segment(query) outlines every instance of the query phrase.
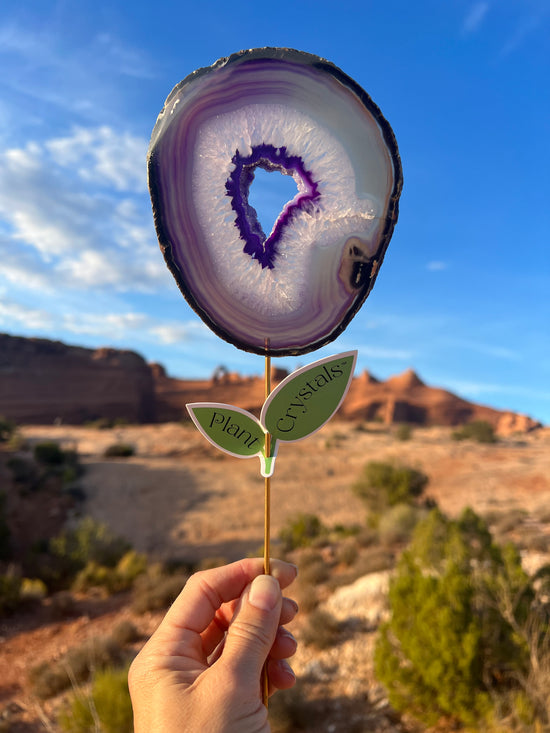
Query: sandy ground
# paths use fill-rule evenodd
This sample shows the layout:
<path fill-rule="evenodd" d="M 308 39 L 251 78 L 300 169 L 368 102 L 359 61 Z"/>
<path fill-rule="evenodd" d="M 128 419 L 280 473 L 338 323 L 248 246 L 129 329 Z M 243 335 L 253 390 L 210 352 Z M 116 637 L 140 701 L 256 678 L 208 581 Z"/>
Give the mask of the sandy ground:
<path fill-rule="evenodd" d="M 26 427 L 23 432 L 31 442 L 52 439 L 77 449 L 87 470 L 81 481 L 88 497 L 82 512 L 105 522 L 117 533 L 127 538 L 137 549 L 161 557 L 192 559 L 217 556 L 233 559 L 255 550 L 263 543 L 264 479 L 260 476 L 258 459 L 237 459 L 212 448 L 192 425 L 167 424 L 158 426 L 131 426 L 104 431 L 77 427 Z M 302 442 L 281 445 L 271 483 L 271 534 L 275 541 L 279 531 L 288 519 L 299 512 L 316 513 L 327 525 L 359 523 L 365 516 L 364 506 L 349 488 L 369 460 L 397 461 L 423 470 L 430 478 L 427 491 L 446 514 L 455 515 L 467 505 L 481 513 L 522 507 L 534 515 L 550 512 L 550 428 L 490 445 L 452 441 L 450 428 L 415 429 L 412 441 L 397 441 L 394 435 L 374 425 L 360 431 L 354 424 L 334 421 Z M 115 443 L 129 443 L 135 447 L 135 455 L 128 459 L 104 459 L 105 448 Z"/>

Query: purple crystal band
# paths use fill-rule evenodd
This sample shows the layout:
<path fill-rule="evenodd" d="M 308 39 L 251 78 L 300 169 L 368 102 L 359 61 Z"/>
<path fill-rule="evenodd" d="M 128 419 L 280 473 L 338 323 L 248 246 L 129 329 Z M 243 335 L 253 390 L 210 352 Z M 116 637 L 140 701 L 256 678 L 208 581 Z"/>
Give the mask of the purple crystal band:
<path fill-rule="evenodd" d="M 277 245 L 285 228 L 291 221 L 297 210 L 308 210 L 321 195 L 311 174 L 305 167 L 301 157 L 288 154 L 285 146 L 278 148 L 266 143 L 253 147 L 250 156 L 243 157 L 237 149 L 232 161 L 235 167 L 225 184 L 227 194 L 231 199 L 231 205 L 236 214 L 235 222 L 241 237 L 245 244 L 243 251 L 258 261 L 262 268 L 273 268 L 277 252 Z M 278 171 L 285 174 L 298 174 L 306 190 L 296 195 L 291 203 L 286 204 L 278 218 L 270 235 L 266 237 L 258 220 L 256 211 L 248 202 L 250 186 L 254 178 L 254 172 L 257 167 L 270 171 Z"/>

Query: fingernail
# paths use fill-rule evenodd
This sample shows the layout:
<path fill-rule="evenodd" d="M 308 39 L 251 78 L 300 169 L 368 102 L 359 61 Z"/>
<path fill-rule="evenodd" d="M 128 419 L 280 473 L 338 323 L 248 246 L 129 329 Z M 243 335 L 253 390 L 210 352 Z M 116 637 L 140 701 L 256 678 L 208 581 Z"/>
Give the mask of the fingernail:
<path fill-rule="evenodd" d="M 289 639 L 297 645 L 297 643 L 296 639 L 292 633 L 286 629 L 282 627 L 281 627 L 279 631 L 279 634 L 283 637 Z"/>
<path fill-rule="evenodd" d="M 295 680 L 296 678 L 295 674 L 290 665 L 286 660 L 281 660 L 279 663 L 281 671 L 282 671 L 288 675 L 293 679 Z"/>
<path fill-rule="evenodd" d="M 272 611 L 278 603 L 281 593 L 279 584 L 275 578 L 269 575 L 259 575 L 252 581 L 249 593 L 249 602 L 258 609 L 265 611 Z"/>
<path fill-rule="evenodd" d="M 290 602 L 294 609 L 296 615 L 299 611 L 299 606 L 297 602 L 292 599 L 286 599 Z"/>

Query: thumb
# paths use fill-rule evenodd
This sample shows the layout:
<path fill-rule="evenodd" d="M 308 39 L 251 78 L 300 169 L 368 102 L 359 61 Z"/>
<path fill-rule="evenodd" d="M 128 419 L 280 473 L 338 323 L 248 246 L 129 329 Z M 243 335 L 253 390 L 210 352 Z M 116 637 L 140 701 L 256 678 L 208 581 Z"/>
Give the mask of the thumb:
<path fill-rule="evenodd" d="M 278 581 L 271 575 L 261 575 L 256 577 L 242 597 L 240 607 L 228 630 L 223 653 L 223 657 L 226 663 L 232 666 L 237 676 L 242 683 L 251 685 L 258 682 L 261 671 L 275 639 L 280 620 L 282 601 L 282 594 Z"/>

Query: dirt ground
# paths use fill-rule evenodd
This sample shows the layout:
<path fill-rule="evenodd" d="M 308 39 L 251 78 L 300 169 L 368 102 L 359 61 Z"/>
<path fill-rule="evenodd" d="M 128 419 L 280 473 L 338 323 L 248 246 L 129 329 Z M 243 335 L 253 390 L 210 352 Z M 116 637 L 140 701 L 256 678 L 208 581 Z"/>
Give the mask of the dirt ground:
<path fill-rule="evenodd" d="M 22 429 L 28 441 L 58 440 L 63 446 L 77 449 L 86 468 L 81 484 L 88 496 L 82 512 L 107 523 L 117 534 L 127 538 L 136 549 L 161 557 L 196 558 L 223 556 L 233 560 L 260 546 L 263 541 L 264 479 L 260 476 L 258 459 L 237 459 L 211 447 L 192 425 L 171 424 L 156 426 L 132 426 L 103 431 L 78 427 L 29 427 Z M 534 514 L 550 511 L 550 428 L 487 445 L 450 439 L 450 428 L 417 428 L 409 441 L 398 441 L 392 432 L 375 425 L 365 427 L 334 421 L 303 442 L 281 445 L 271 483 L 271 518 L 273 539 L 288 519 L 300 512 L 317 514 L 326 525 L 361 523 L 365 508 L 349 489 L 365 464 L 370 460 L 397 461 L 421 469 L 430 477 L 427 491 L 444 511 L 452 516 L 468 505 L 479 513 L 516 507 Z M 135 447 L 135 456 L 125 459 L 104 459 L 104 449 L 116 443 L 126 443 Z"/>
<path fill-rule="evenodd" d="M 211 447 L 192 425 L 169 424 L 154 426 L 130 426 L 107 430 L 62 426 L 30 426 L 20 430 L 29 443 L 52 440 L 77 450 L 86 469 L 80 483 L 87 497 L 80 512 L 107 523 L 115 533 L 128 539 L 136 549 L 154 557 L 195 561 L 215 557 L 232 560 L 259 550 L 263 541 L 264 481 L 260 476 L 258 459 L 240 460 L 224 454 Z M 334 420 L 319 432 L 300 443 L 281 445 L 271 485 L 271 530 L 273 554 L 277 555 L 277 534 L 288 519 L 299 512 L 316 513 L 326 525 L 363 523 L 366 510 L 349 488 L 369 460 L 395 460 L 420 469 L 430 477 L 427 492 L 452 517 L 467 505 L 482 514 L 518 509 L 526 510 L 535 524 L 540 516 L 550 520 L 550 429 L 543 429 L 488 445 L 452 440 L 450 428 L 420 428 L 413 430 L 412 439 L 403 442 L 377 424 L 359 426 Z M 122 595 L 107 599 L 79 599 L 74 616 L 61 621 L 50 617 L 47 605 L 37 614 L 25 614 L 0 621 L 0 714 L 15 721 L 8 729 L 12 733 L 31 733 L 49 729 L 44 721 L 53 710 L 30 697 L 26 680 L 28 669 L 39 661 L 59 657 L 67 648 L 90 636 L 106 633 L 119 618 L 131 618 L 146 637 L 161 619 L 159 613 L 134 617 L 127 605 L 128 598 Z M 116 443 L 130 443 L 136 450 L 131 458 L 104 458 L 105 449 Z"/>

